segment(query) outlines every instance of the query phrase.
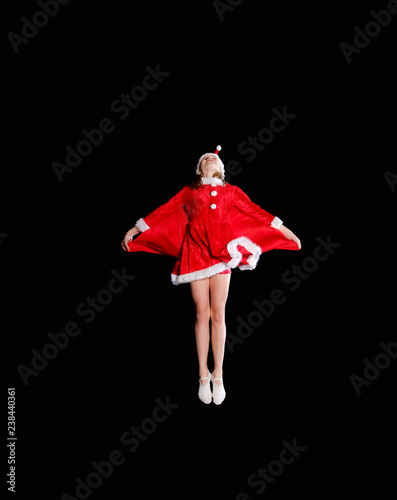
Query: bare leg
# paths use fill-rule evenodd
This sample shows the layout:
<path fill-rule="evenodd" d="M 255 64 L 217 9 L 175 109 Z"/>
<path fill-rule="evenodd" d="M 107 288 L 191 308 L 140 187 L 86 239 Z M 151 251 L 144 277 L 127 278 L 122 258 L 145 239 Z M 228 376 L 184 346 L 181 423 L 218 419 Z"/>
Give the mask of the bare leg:
<path fill-rule="evenodd" d="M 192 296 L 196 310 L 196 316 L 195 331 L 196 343 L 199 365 L 199 377 L 206 377 L 208 374 L 208 366 L 207 364 L 210 338 L 209 325 L 210 313 L 209 290 L 209 278 L 190 282 Z M 209 381 L 203 380 L 201 385 L 205 385 Z"/>
<path fill-rule="evenodd" d="M 222 378 L 222 370 L 226 337 L 225 310 L 231 274 L 219 274 L 209 278 L 210 298 L 211 328 L 211 340 L 214 359 L 214 367 L 213 374 L 214 378 Z M 216 385 L 221 385 L 222 381 L 216 381 Z"/>

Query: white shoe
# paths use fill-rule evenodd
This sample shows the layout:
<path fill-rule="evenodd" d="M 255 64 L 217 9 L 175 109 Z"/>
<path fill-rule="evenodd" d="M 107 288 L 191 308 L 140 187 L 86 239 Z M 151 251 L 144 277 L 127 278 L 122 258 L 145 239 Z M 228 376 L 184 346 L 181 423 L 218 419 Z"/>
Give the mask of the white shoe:
<path fill-rule="evenodd" d="M 211 379 L 213 383 L 213 400 L 216 405 L 218 405 L 222 403 L 225 398 L 226 394 L 224 387 L 222 378 L 214 378 L 212 374 Z M 220 385 L 216 384 L 215 381 L 219 381 L 220 379 L 222 382 Z"/>
<path fill-rule="evenodd" d="M 208 370 L 208 376 L 199 378 L 199 388 L 198 395 L 200 400 L 206 404 L 207 404 L 211 403 L 212 399 L 212 394 L 210 386 L 211 376 L 211 374 Z M 207 383 L 204 385 L 200 384 L 202 380 L 207 380 Z"/>

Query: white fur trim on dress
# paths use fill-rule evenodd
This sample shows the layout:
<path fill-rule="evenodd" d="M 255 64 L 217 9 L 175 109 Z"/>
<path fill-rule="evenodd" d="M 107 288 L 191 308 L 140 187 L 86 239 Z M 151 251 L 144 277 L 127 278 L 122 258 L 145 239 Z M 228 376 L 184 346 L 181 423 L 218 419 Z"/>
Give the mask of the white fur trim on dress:
<path fill-rule="evenodd" d="M 283 221 L 277 217 L 274 217 L 274 218 L 271 224 L 271 227 L 273 227 L 277 229 L 279 229 L 279 228 L 283 223 Z"/>
<path fill-rule="evenodd" d="M 252 254 L 247 258 L 248 264 L 246 264 L 239 266 L 239 270 L 251 270 L 255 268 L 262 252 L 261 247 L 245 236 L 240 237 L 230 241 L 227 245 L 227 249 L 231 257 L 230 262 L 221 262 L 202 270 L 195 271 L 191 273 L 180 275 L 171 274 L 171 280 L 174 285 L 184 284 L 189 282 L 207 278 L 220 273 L 229 268 L 234 268 L 238 266 L 242 259 L 242 255 L 237 248 L 238 245 L 244 246 Z"/>
<path fill-rule="evenodd" d="M 251 270 L 255 268 L 258 261 L 262 252 L 261 247 L 245 236 L 242 236 L 238 238 L 230 241 L 227 246 L 228 251 L 232 258 L 230 262 L 232 267 L 236 267 L 242 259 L 242 254 L 238 251 L 237 246 L 239 245 L 243 246 L 252 254 L 247 258 L 248 264 L 240 266 L 239 267 L 240 270 Z M 232 264 L 236 263 L 235 265 Z"/>
<path fill-rule="evenodd" d="M 143 232 L 150 228 L 146 223 L 142 217 L 135 222 L 135 225 L 140 232 Z"/>
<path fill-rule="evenodd" d="M 212 184 L 223 185 L 223 180 L 217 177 L 201 177 L 202 184 Z"/>

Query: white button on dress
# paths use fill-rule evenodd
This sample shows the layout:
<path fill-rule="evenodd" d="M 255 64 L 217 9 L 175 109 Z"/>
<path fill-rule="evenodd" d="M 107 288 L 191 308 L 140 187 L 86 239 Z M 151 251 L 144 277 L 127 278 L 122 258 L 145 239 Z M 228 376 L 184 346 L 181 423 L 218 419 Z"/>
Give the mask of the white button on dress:
<path fill-rule="evenodd" d="M 211 209 L 215 209 L 216 208 L 216 204 L 211 204 L 210 207 Z"/>
<path fill-rule="evenodd" d="M 210 195 L 211 193 L 211 196 L 216 196 L 217 195 L 217 191 L 213 190 L 215 191 L 211 191 Z"/>

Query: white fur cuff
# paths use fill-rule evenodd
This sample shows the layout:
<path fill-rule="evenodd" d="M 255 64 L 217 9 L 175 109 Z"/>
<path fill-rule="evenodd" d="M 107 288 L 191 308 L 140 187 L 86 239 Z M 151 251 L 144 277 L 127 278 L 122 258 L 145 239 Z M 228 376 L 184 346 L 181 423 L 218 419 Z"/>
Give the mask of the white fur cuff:
<path fill-rule="evenodd" d="M 272 222 L 271 225 L 271 227 L 273 227 L 277 229 L 279 229 L 279 228 L 283 223 L 283 221 L 277 217 L 275 217 Z"/>
<path fill-rule="evenodd" d="M 140 232 L 143 232 L 150 228 L 146 223 L 142 217 L 135 222 L 135 225 Z"/>

